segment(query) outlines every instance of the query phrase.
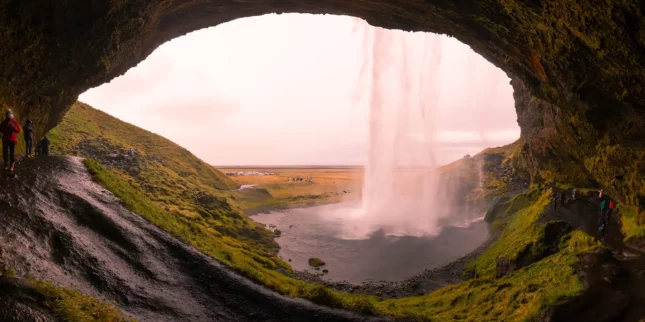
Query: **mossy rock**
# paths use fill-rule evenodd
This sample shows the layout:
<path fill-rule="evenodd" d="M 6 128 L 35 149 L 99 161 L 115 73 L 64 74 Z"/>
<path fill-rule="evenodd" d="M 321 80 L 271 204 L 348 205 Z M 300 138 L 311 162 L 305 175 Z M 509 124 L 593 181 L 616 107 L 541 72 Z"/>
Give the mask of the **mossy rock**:
<path fill-rule="evenodd" d="M 322 260 L 318 258 L 311 258 L 308 260 L 308 264 L 313 267 L 317 267 L 324 266 L 326 263 Z"/>

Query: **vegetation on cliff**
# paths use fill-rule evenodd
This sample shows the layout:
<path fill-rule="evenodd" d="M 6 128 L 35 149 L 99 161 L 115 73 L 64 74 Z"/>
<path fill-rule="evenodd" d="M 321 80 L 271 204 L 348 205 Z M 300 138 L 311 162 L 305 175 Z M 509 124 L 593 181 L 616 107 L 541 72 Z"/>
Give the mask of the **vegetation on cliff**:
<path fill-rule="evenodd" d="M 458 284 L 452 285 L 423 296 L 383 301 L 376 307 L 391 314 L 414 317 L 436 321 L 470 320 L 475 321 L 524 321 L 541 316 L 550 306 L 562 303 L 568 299 L 579 294 L 583 290 L 583 286 L 572 267 L 578 260 L 576 255 L 593 250 L 600 245 L 591 237 L 580 231 L 574 231 L 561 237 L 558 252 L 503 275 L 499 274 L 500 260 L 505 258 L 513 260 L 522 254 L 529 244 L 536 252 L 544 243 L 544 233 L 545 225 L 537 222 L 547 204 L 550 195 L 550 191 L 533 191 L 528 194 L 519 196 L 495 217 L 504 222 L 502 234 L 482 256 L 467 266 L 474 278 Z"/>
<path fill-rule="evenodd" d="M 55 316 L 62 321 L 69 322 L 134 322 L 134 319 L 124 317 L 115 307 L 83 294 L 79 291 L 62 288 L 46 282 L 30 281 L 38 291 L 44 295 L 46 299 L 44 305 L 51 309 Z"/>
<path fill-rule="evenodd" d="M 0 298 L 3 304 L 3 314 L 10 312 L 15 312 L 14 303 L 20 303 L 18 309 L 21 313 L 21 317 L 13 316 L 4 316 L 10 318 L 31 318 L 37 320 L 41 317 L 45 320 L 44 316 L 50 315 L 60 321 L 67 322 L 133 322 L 137 320 L 123 316 L 120 311 L 113 306 L 97 299 L 83 294 L 78 291 L 57 286 L 46 282 L 16 277 L 13 269 L 5 269 L 0 279 L 0 287 L 2 291 Z"/>

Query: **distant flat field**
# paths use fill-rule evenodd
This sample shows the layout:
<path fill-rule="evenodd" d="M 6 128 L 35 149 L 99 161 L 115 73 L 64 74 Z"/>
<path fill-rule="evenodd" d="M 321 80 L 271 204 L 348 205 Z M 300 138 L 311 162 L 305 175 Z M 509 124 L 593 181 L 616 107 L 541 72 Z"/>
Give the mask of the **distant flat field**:
<path fill-rule="evenodd" d="M 276 200 L 293 200 L 299 197 L 317 197 L 316 203 L 327 203 L 344 201 L 359 198 L 363 179 L 363 169 L 356 167 L 352 168 L 346 167 L 320 168 L 298 167 L 291 168 L 277 167 L 268 168 L 258 167 L 248 168 L 218 168 L 221 172 L 228 173 L 251 172 L 275 173 L 275 175 L 263 176 L 245 175 L 241 176 L 233 175 L 229 177 L 241 185 L 257 185 L 267 190 Z"/>

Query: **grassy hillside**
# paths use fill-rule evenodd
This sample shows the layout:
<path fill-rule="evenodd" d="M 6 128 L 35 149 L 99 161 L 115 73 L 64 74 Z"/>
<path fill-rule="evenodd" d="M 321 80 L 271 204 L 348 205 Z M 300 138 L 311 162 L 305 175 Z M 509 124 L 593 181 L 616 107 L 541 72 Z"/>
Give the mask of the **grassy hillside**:
<path fill-rule="evenodd" d="M 48 134 L 53 143 L 52 147 L 55 152 L 68 155 L 84 155 L 89 153 L 95 156 L 100 154 L 105 155 L 113 153 L 126 153 L 131 147 L 142 157 L 158 161 L 165 168 L 173 172 L 179 177 L 188 179 L 196 184 L 207 186 L 217 189 L 234 189 L 240 186 L 221 172 L 199 159 L 182 147 L 160 136 L 120 120 L 93 108 L 86 104 L 78 102 L 74 105 L 66 115 L 65 120 Z"/>
<path fill-rule="evenodd" d="M 277 250 L 272 233 L 258 226 L 248 219 L 240 209 L 227 198 L 232 193 L 228 190 L 240 186 L 222 173 L 193 155 L 185 149 L 162 137 L 117 119 L 82 103 L 77 103 L 69 111 L 60 125 L 50 132 L 51 147 L 54 152 L 59 154 L 83 156 L 97 161 L 92 163 L 97 173 L 104 170 L 110 175 L 110 183 L 112 189 L 120 189 L 114 193 L 125 200 L 131 200 L 129 207 L 139 213 L 144 209 L 156 209 L 151 212 L 163 222 L 148 219 L 159 226 L 167 225 L 166 229 L 187 241 L 198 235 L 200 240 L 217 240 L 222 246 L 251 251 L 267 258 L 261 260 L 271 262 L 270 266 L 285 266 L 274 263 Z M 134 157 L 127 155 L 131 147 L 136 152 Z"/>
<path fill-rule="evenodd" d="M 504 230 L 494 245 L 477 260 L 469 265 L 473 278 L 423 296 L 386 300 L 377 297 L 342 293 L 317 285 L 309 284 L 291 277 L 291 268 L 275 256 L 276 248 L 271 232 L 254 224 L 239 208 L 235 200 L 239 195 L 233 191 L 222 190 L 237 186 L 183 149 L 160 137 L 132 126 L 80 103 L 75 105 L 51 136 L 54 152 L 87 156 L 86 164 L 94 179 L 119 197 L 126 207 L 182 240 L 253 280 L 285 295 L 304 298 L 320 304 L 351 309 L 367 313 L 412 317 L 419 320 L 452 321 L 459 319 L 477 321 L 519 321 L 538 316 L 550 306 L 564 301 L 582 291 L 583 285 L 573 273 L 571 265 L 577 261 L 576 254 L 593 249 L 597 244 L 584 233 L 576 231 L 563 238 L 558 252 L 502 276 L 497 273 L 498 257 L 515 259 L 526 249 L 526 243 L 517 243 L 518 236 L 527 236 L 526 241 L 538 246 L 543 240 L 545 225 L 536 222 L 547 203 L 549 192 L 537 189 L 516 199 L 498 218 L 497 226 Z M 511 193 L 518 179 L 507 161 L 513 147 L 507 147 L 500 150 L 492 150 L 443 168 L 444 174 L 456 180 L 454 184 L 469 194 L 472 187 L 481 189 L 484 196 Z M 122 154 L 132 146 L 140 154 L 135 157 L 111 155 L 116 151 Z M 478 164 L 488 166 L 488 170 L 480 173 Z M 475 170 L 480 174 L 476 177 L 472 176 Z"/>

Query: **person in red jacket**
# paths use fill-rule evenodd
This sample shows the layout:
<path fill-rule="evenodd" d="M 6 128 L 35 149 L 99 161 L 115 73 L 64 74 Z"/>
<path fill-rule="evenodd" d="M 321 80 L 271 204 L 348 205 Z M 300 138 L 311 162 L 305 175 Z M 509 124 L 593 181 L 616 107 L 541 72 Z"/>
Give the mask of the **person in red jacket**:
<path fill-rule="evenodd" d="M 14 171 L 15 161 L 15 148 L 17 140 L 17 134 L 21 131 L 19 123 L 15 120 L 12 110 L 7 110 L 6 114 L 6 118 L 0 125 L 0 133 L 2 133 L 3 158 L 5 166 L 4 170 Z"/>

